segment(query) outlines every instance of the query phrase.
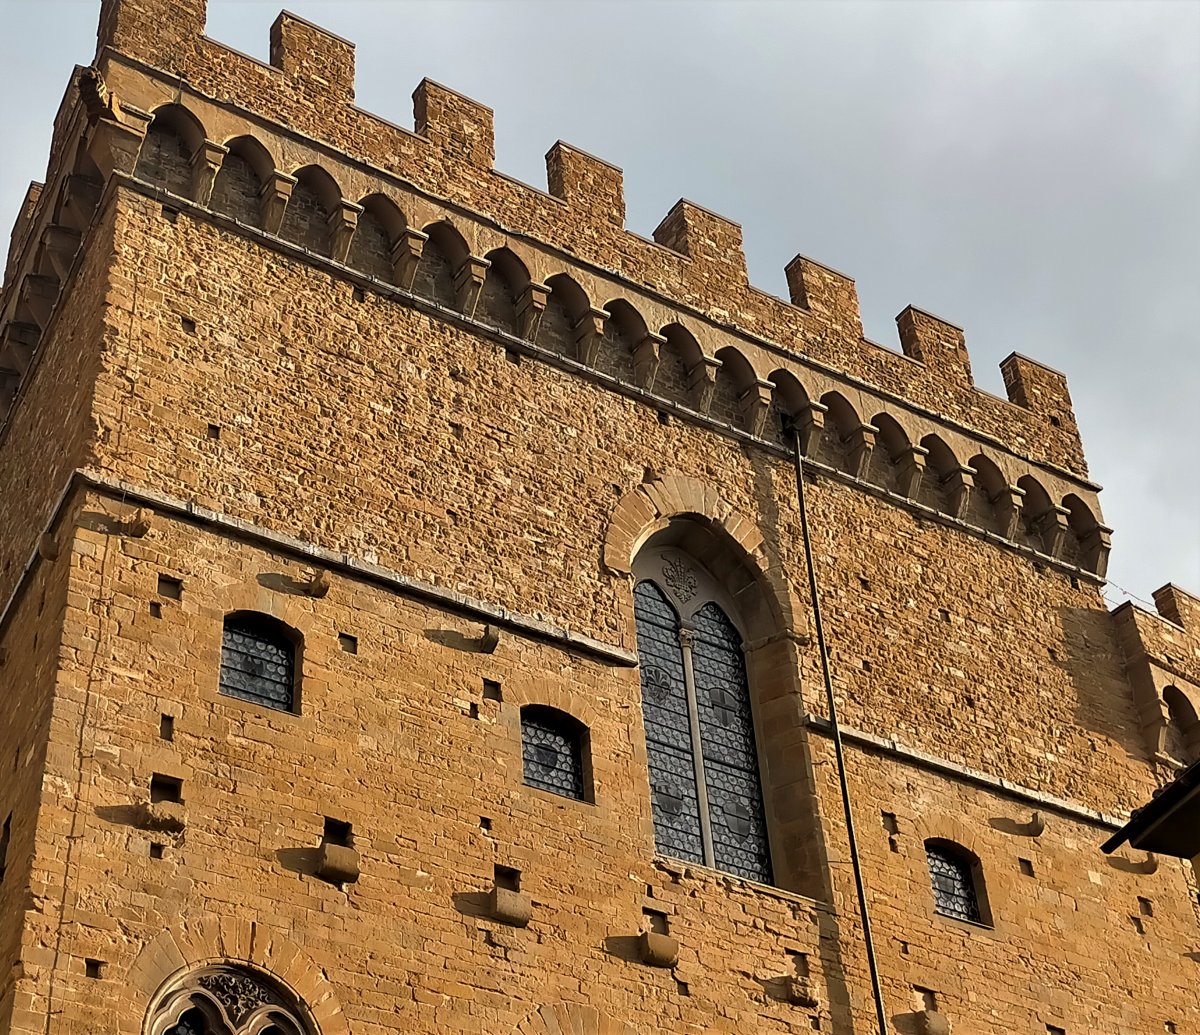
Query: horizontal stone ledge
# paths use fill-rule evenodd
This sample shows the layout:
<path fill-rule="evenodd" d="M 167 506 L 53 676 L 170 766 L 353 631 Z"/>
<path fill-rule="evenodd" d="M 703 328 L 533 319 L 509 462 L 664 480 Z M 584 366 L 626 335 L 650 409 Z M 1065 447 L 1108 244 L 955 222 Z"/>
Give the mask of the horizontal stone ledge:
<path fill-rule="evenodd" d="M 143 506 L 195 523 L 219 529 L 240 539 L 290 554 L 299 559 L 320 564 L 338 572 L 369 581 L 399 593 L 471 619 L 514 631 L 529 638 L 552 644 L 575 653 L 584 654 L 617 666 L 629 668 L 637 665 L 637 653 L 578 632 L 403 575 L 387 567 L 324 548 L 307 541 L 267 529 L 248 521 L 230 516 L 172 496 L 88 469 L 77 469 L 73 476 L 83 485 L 124 503 Z"/>
<path fill-rule="evenodd" d="M 881 737 L 850 727 L 839 725 L 840 736 L 846 741 L 887 756 L 899 759 L 920 768 L 950 776 L 1005 797 L 1037 805 L 1045 809 L 1091 825 L 1114 831 L 1121 828 L 1125 821 L 1080 804 L 1045 793 L 902 744 L 897 740 Z M 832 725 L 826 717 L 807 713 L 802 720 L 805 725 L 823 735 L 833 737 Z"/>

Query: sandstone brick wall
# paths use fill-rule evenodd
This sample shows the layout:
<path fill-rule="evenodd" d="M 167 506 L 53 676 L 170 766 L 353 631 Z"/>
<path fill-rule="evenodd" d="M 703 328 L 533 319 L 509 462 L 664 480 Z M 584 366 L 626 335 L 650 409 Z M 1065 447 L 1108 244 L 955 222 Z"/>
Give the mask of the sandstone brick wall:
<path fill-rule="evenodd" d="M 45 190 L 23 216 L 0 310 L 0 368 L 34 326 L 37 341 L 0 434 L 0 517 L 4 518 L 0 687 L 14 718 L 0 730 L 0 816 L 14 810 L 13 864 L 0 891 L 0 1033 L 138 1032 L 162 982 L 199 963 L 240 960 L 270 972 L 307 1003 L 321 1035 L 443 1032 L 538 1035 L 871 1031 L 873 1009 L 813 630 L 790 444 L 781 417 L 794 417 L 805 446 L 809 518 L 887 1013 L 897 1033 L 918 1033 L 934 1007 L 961 1032 L 1194 1031 L 1195 874 L 1174 861 L 1099 854 L 1105 835 L 1183 761 L 1167 753 L 1200 750 L 1200 722 L 1171 734 L 1166 678 L 1191 691 L 1197 654 L 1194 597 L 1164 589 L 1158 614 L 1106 611 L 1099 593 L 1107 541 L 1061 375 L 1015 355 L 1004 366 L 1010 402 L 975 390 L 961 330 L 910 306 L 898 319 L 903 356 L 862 341 L 852 280 L 805 258 L 788 265 L 789 305 L 747 284 L 737 225 L 682 201 L 649 242 L 624 230 L 620 170 L 560 143 L 548 154 L 549 195 L 494 172 L 490 110 L 428 80 L 415 93 L 415 135 L 352 107 L 353 46 L 287 14 L 275 22 L 268 67 L 202 37 L 202 1 L 104 0 L 99 62 L 112 97 L 89 79 L 67 93 Z M 634 557 L 647 540 L 690 552 L 742 609 L 775 889 L 655 856 L 632 602 Z M 298 714 L 268 711 L 217 693 L 222 619 L 240 609 L 272 614 L 303 638 Z M 523 784 L 521 705 L 551 704 L 586 724 L 594 788 L 589 803 L 556 797 Z M 934 912 L 924 845 L 931 837 L 961 844 L 981 865 L 991 926 L 961 924 Z M 351 823 L 361 877 L 341 888 L 316 876 L 324 820 Z M 525 929 L 496 921 L 486 900 L 500 866 L 518 869 L 533 915 Z M 673 967 L 645 966 L 637 944 L 652 915 L 681 945 Z M 182 782 L 182 806 L 147 810 L 154 775 Z M 53 266 L 65 290 L 48 314 L 28 301 Z M 96 188 L 92 208 L 67 203 L 82 180 Z"/>

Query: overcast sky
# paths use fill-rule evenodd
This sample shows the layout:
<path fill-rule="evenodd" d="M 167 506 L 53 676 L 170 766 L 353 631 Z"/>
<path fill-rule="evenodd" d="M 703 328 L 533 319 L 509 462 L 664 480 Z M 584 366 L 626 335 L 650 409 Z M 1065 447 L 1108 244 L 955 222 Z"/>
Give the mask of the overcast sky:
<path fill-rule="evenodd" d="M 289 9 L 357 43 L 359 105 L 411 127 L 411 91 L 426 74 L 495 108 L 498 169 L 544 188 L 544 152 L 559 137 L 624 168 L 629 228 L 648 236 L 678 197 L 686 197 L 742 223 L 751 278 L 762 289 L 786 295 L 782 266 L 799 251 L 856 277 L 868 338 L 896 348 L 895 314 L 910 302 L 965 326 L 976 381 L 1003 396 L 997 362 L 1014 349 L 1066 372 L 1106 519 L 1115 529 L 1109 595 L 1114 602 L 1173 581 L 1200 593 L 1200 467 L 1196 427 L 1200 398 L 1200 350 L 1195 322 L 1200 273 L 1200 2 L 723 3 L 693 2 L 287 0 Z M 73 64 L 91 61 L 99 0 L 0 0 L 0 219 L 6 235 L 28 181 L 44 176 L 51 122 Z M 269 27 L 283 0 L 210 0 L 208 35 L 264 60 Z"/>

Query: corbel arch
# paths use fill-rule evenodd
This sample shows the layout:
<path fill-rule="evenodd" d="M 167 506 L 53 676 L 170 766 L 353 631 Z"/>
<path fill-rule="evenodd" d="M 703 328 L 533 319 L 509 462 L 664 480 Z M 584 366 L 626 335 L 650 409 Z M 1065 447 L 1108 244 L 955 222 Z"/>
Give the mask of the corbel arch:
<path fill-rule="evenodd" d="M 662 327 L 659 333 L 663 340 L 656 382 L 657 393 L 699 412 L 707 414 L 715 385 L 715 376 L 719 361 L 706 355 L 696 335 L 681 323 L 673 322 Z"/>
<path fill-rule="evenodd" d="M 386 282 L 398 282 L 395 268 L 397 261 L 396 248 L 407 228 L 407 221 L 400 207 L 387 195 L 376 192 L 361 198 L 358 204 L 361 210 L 347 259 L 348 266 Z"/>
<path fill-rule="evenodd" d="M 266 228 L 272 190 L 276 181 L 274 159 L 265 145 L 254 136 L 241 135 L 225 141 L 226 154 L 216 175 L 209 205 L 213 209 L 249 225 Z"/>
<path fill-rule="evenodd" d="M 205 128 L 197 116 L 181 104 L 173 103 L 156 108 L 141 144 L 134 173 L 138 178 L 153 184 L 181 197 L 192 199 L 194 178 L 193 161 L 205 146 L 206 140 Z"/>

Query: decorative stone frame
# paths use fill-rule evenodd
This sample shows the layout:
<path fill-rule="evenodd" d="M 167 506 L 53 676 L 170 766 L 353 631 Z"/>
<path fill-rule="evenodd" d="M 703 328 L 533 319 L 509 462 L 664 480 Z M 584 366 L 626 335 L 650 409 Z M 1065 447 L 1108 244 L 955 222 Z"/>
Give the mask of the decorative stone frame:
<path fill-rule="evenodd" d="M 606 813 L 613 804 L 606 794 L 606 788 L 615 783 L 609 758 L 603 750 L 604 736 L 600 734 L 601 749 L 597 751 L 597 732 L 603 729 L 598 713 L 587 698 L 548 679 L 521 680 L 512 679 L 504 683 L 504 699 L 500 709 L 500 721 L 507 733 L 506 739 L 512 754 L 513 772 L 523 773 L 523 743 L 521 712 L 527 706 L 541 706 L 560 712 L 576 721 L 584 730 L 583 753 L 585 795 L 581 800 L 552 793 L 521 782 L 521 791 L 552 799 L 558 805 L 569 808 L 600 809 Z"/>
<path fill-rule="evenodd" d="M 126 993 L 122 999 L 128 1008 L 120 1010 L 115 1027 L 116 1035 L 159 1035 L 152 1029 L 153 1015 L 164 991 L 189 973 L 210 966 L 234 966 L 256 971 L 286 991 L 296 1005 L 295 1011 L 314 1035 L 351 1035 L 335 991 L 320 967 L 291 940 L 250 920 L 225 917 L 178 925 L 163 932 L 143 947 L 125 975 Z"/>
<path fill-rule="evenodd" d="M 806 614 L 754 522 L 725 501 L 715 487 L 697 479 L 671 475 L 641 485 L 625 495 L 614 510 L 603 545 L 603 565 L 613 575 L 626 580 L 618 601 L 629 645 L 637 643 L 633 597 L 636 557 L 649 545 L 657 547 L 668 529 L 692 527 L 706 533 L 712 548 L 704 557 L 680 547 L 712 582 L 723 587 L 724 607 L 743 637 L 773 875 L 778 888 L 819 900 L 827 895 L 820 846 L 823 834 L 809 758 L 799 675 L 803 664 L 799 651 L 810 643 L 807 629 L 796 631 L 797 615 Z M 644 772 L 647 765 L 644 729 L 634 736 L 636 756 Z M 647 782 L 645 791 L 646 839 L 654 843 Z"/>
<path fill-rule="evenodd" d="M 989 934 L 1003 930 L 1004 924 L 998 917 L 994 902 L 1006 898 L 1006 883 L 1001 867 L 985 866 L 985 861 L 993 860 L 993 855 L 984 848 L 975 832 L 957 818 L 941 813 L 921 817 L 914 822 L 914 852 L 909 854 L 909 864 L 920 871 L 920 879 L 927 889 L 925 913 L 931 921 L 951 925 L 960 930 Z M 929 842 L 944 844 L 957 851 L 961 857 L 970 863 L 973 886 L 981 917 L 980 922 L 964 921 L 936 910 L 925 846 Z"/>

